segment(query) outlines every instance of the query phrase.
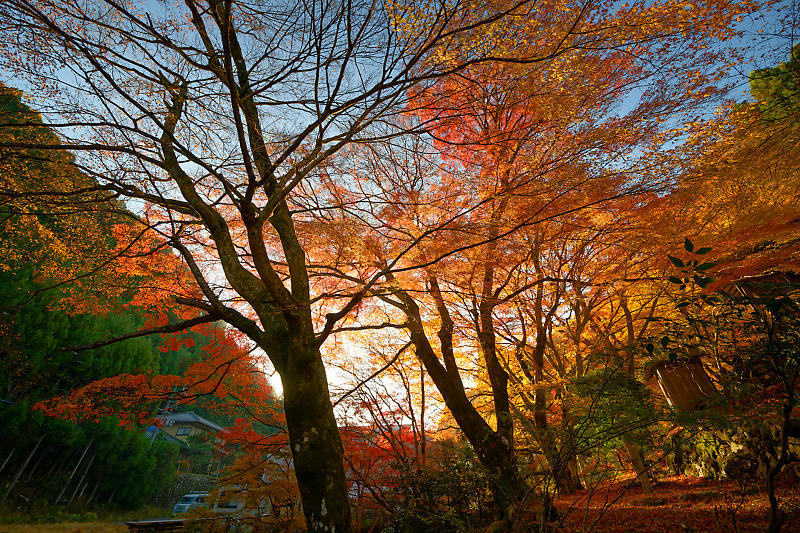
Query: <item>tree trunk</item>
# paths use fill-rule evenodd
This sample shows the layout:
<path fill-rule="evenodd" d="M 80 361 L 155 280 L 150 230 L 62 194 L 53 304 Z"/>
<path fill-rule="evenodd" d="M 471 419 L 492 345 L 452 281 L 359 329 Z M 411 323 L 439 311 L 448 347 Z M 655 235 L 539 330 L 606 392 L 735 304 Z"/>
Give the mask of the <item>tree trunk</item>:
<path fill-rule="evenodd" d="M 777 469 L 773 467 L 767 473 L 765 481 L 766 481 L 766 488 L 770 505 L 769 520 L 767 532 L 770 533 L 778 533 L 781 531 L 785 518 L 779 507 L 779 503 L 775 494 L 775 478 L 777 474 Z"/>
<path fill-rule="evenodd" d="M 407 326 L 417 358 L 421 362 L 443 399 L 447 408 L 474 449 L 480 462 L 489 471 L 491 488 L 499 517 L 504 526 L 508 526 L 518 503 L 524 498 L 528 491 L 528 487 L 518 470 L 516 456 L 513 446 L 513 432 L 509 431 L 511 419 L 506 408 L 495 411 L 505 411 L 506 420 L 498 420 L 498 431 L 493 430 L 468 398 L 460 374 L 453 347 L 453 324 L 435 278 L 429 275 L 430 292 L 436 302 L 441 321 L 438 334 L 442 360 L 436 354 L 429 339 L 416 301 L 405 291 L 398 289 L 394 293 L 401 303 L 391 302 L 403 311 L 408 319 Z M 387 279 L 395 281 L 390 274 Z M 500 431 L 507 431 L 507 437 Z"/>
<path fill-rule="evenodd" d="M 627 438 L 624 439 L 626 449 L 633 464 L 634 469 L 637 475 L 637 478 L 641 484 L 643 491 L 648 494 L 653 492 L 653 487 L 650 479 L 649 470 L 646 465 L 644 459 L 640 446 L 635 442 Z"/>
<path fill-rule="evenodd" d="M 426 450 L 427 446 L 426 444 L 427 436 L 426 438 L 425 419 L 426 400 L 425 393 L 425 376 L 424 365 L 420 362 L 420 397 L 421 395 L 420 428 L 421 437 L 420 446 L 420 461 L 423 466 L 426 462 Z"/>
<path fill-rule="evenodd" d="M 552 438 L 546 430 L 541 431 L 535 428 L 534 436 L 541 449 L 554 483 L 555 483 L 557 492 L 562 495 L 568 495 L 574 493 L 578 488 L 576 487 L 569 468 L 570 458 L 566 449 L 559 450 L 556 446 Z"/>
<path fill-rule="evenodd" d="M 522 359 L 522 350 L 519 351 L 518 359 L 525 374 L 534 387 L 532 405 L 534 428 L 534 434 L 547 461 L 559 494 L 564 495 L 571 494 L 582 488 L 577 472 L 574 441 L 571 437 L 567 423 L 568 417 L 566 411 L 562 411 L 563 444 L 559 450 L 548 427 L 547 416 L 547 401 L 549 389 L 545 388 L 544 357 L 547 344 L 548 329 L 553 319 L 553 310 L 545 312 L 544 299 L 545 288 L 543 270 L 540 263 L 540 252 L 541 242 L 537 236 L 532 258 L 534 269 L 539 280 L 536 284 L 536 292 L 532 308 L 529 312 L 534 321 L 536 331 L 535 342 L 530 364 Z"/>
<path fill-rule="evenodd" d="M 510 520 L 516 511 L 518 505 L 528 493 L 528 486 L 519 472 L 515 453 L 506 443 L 505 439 L 496 432 L 490 430 L 483 439 L 481 444 L 477 445 L 467 436 L 475 449 L 483 465 L 490 471 L 490 485 L 493 494 L 493 498 L 500 520 Z"/>
<path fill-rule="evenodd" d="M 770 504 L 770 512 L 768 528 L 768 533 L 779 533 L 781 530 L 786 518 L 785 513 L 780 510 L 779 503 L 775 494 L 775 482 L 778 475 L 785 465 L 789 464 L 789 450 L 788 435 L 791 416 L 794 406 L 794 396 L 791 392 L 782 409 L 783 420 L 781 429 L 780 448 L 778 460 L 768 470 L 765 477 L 767 492 Z M 792 380 L 792 388 L 796 380 Z"/>
<path fill-rule="evenodd" d="M 627 451 L 632 463 L 644 493 L 653 493 L 653 487 L 650 478 L 650 473 L 645 463 L 641 447 L 629 437 L 626 435 L 623 439 Z M 627 335 L 627 341 L 629 346 L 633 346 L 638 337 L 635 332 L 633 317 L 627 304 L 627 297 L 624 292 L 620 294 L 620 305 L 624 313 Z M 633 379 L 636 379 L 635 374 L 635 362 L 634 355 L 630 354 L 622 367 Z"/>
<path fill-rule="evenodd" d="M 323 533 L 349 533 L 350 523 L 350 508 L 342 459 L 343 447 L 330 400 L 326 375 L 318 348 L 301 347 L 289 358 L 285 367 L 280 370 L 284 392 L 284 407 L 295 471 L 304 511 L 308 531 Z"/>
<path fill-rule="evenodd" d="M 580 474 L 576 454 L 571 454 L 567 462 L 566 469 L 566 474 L 569 480 L 569 489 L 571 493 L 577 491 L 585 489 L 580 478 Z"/>
<path fill-rule="evenodd" d="M 565 484 L 569 494 L 573 493 L 584 488 L 580 478 L 577 456 L 577 445 L 575 441 L 573 427 L 572 418 L 568 409 L 562 399 L 562 418 L 561 425 L 563 436 L 562 454 L 565 460 L 564 476 L 566 480 Z"/>
<path fill-rule="evenodd" d="M 564 441 L 562 447 L 558 448 L 548 428 L 544 399 L 544 394 L 538 388 L 534 393 L 533 408 L 534 436 L 541 449 L 559 494 L 568 495 L 583 488 L 578 475 L 573 442 L 566 430 L 564 434 Z"/>
<path fill-rule="evenodd" d="M 490 483 L 498 513 L 504 518 L 509 518 L 515 507 L 528 492 L 528 487 L 518 471 L 515 452 L 510 441 L 491 428 L 474 407 L 467 396 L 462 381 L 455 370 L 455 363 L 449 354 L 445 359 L 450 361 L 449 368 L 444 368 L 432 349 L 420 321 L 413 319 L 410 329 L 417 356 L 423 364 L 437 389 L 441 394 L 447 407 L 461 430 L 474 449 L 481 463 L 490 472 Z"/>

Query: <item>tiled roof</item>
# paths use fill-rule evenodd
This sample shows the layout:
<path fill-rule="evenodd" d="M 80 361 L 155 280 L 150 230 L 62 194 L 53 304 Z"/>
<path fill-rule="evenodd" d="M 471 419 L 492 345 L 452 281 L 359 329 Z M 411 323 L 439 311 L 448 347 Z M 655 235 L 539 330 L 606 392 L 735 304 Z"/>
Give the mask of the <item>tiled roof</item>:
<path fill-rule="evenodd" d="M 195 424 L 203 426 L 207 429 L 213 431 L 218 432 L 222 430 L 222 427 L 202 417 L 191 411 L 186 412 L 172 413 L 158 418 L 166 425 L 185 424 Z"/>

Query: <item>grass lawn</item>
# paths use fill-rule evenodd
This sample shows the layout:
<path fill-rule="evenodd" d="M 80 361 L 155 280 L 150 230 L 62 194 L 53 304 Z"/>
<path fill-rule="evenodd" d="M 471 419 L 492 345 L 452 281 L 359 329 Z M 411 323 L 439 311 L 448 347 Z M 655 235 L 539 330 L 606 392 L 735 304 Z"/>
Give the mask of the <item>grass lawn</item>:
<path fill-rule="evenodd" d="M 52 516 L 52 509 L 49 514 L 43 510 L 39 513 L 23 513 L 19 511 L 0 514 L 0 533 L 120 533 L 129 531 L 124 521 L 144 520 L 169 516 L 169 509 L 146 506 L 140 509 L 132 511 L 117 511 L 113 510 L 101 511 L 98 516 L 93 513 L 86 513 L 89 517 L 76 514 L 71 515 L 62 509 L 63 515 Z"/>
<path fill-rule="evenodd" d="M 39 524 L 10 524 L 6 525 L 0 524 L 0 533 L 107 533 L 121 533 L 129 531 L 127 527 L 124 523 L 103 522 L 95 521 L 96 522 L 77 523 Z"/>

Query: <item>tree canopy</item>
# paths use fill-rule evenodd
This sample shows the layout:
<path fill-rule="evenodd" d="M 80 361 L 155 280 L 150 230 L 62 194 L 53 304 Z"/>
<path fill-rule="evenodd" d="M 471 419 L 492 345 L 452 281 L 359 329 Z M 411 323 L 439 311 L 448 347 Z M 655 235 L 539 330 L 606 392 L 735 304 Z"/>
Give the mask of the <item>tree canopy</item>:
<path fill-rule="evenodd" d="M 624 446 L 640 484 L 651 490 L 646 451 L 663 431 L 655 408 L 616 414 L 630 397 L 652 402 L 642 380 L 659 344 L 669 354 L 675 324 L 688 324 L 687 312 L 714 302 L 709 291 L 755 277 L 796 268 L 796 50 L 786 63 L 750 75 L 755 104 L 725 101 L 730 69 L 742 62 L 740 21 L 764 7 L 751 1 L 647 2 L 375 2 L 191 0 L 153 3 L 10 1 L 0 14 L 1 68 L 24 84 L 33 113 L 15 89 L 3 88 L 0 115 L 0 196 L 3 212 L 0 273 L 15 284 L 6 296 L 14 311 L 2 349 L 17 356 L 2 386 L 13 395 L 34 394 L 51 415 L 137 413 L 167 398 L 233 397 L 234 438 L 261 440 L 234 416 L 246 412 L 261 420 L 277 414 L 261 375 L 270 366 L 282 379 L 283 423 L 309 531 L 348 531 L 352 524 L 345 451 L 331 398 L 326 363 L 358 351 L 379 355 L 357 389 L 395 364 L 407 399 L 395 405 L 416 409 L 427 380 L 486 470 L 498 528 L 508 528 L 533 487 L 550 487 L 524 470 L 538 461 L 562 494 L 581 487 L 579 460 L 598 446 Z M 408 435 L 383 419 L 382 451 Z M 424 457 L 426 426 L 414 428 L 415 456 Z M 412 355 L 424 371 L 412 384 L 407 366 Z M 722 104 L 715 119 L 706 114 L 711 105 Z M 717 363 L 716 384 L 727 370 Z M 336 402 L 360 397 L 351 390 Z"/>

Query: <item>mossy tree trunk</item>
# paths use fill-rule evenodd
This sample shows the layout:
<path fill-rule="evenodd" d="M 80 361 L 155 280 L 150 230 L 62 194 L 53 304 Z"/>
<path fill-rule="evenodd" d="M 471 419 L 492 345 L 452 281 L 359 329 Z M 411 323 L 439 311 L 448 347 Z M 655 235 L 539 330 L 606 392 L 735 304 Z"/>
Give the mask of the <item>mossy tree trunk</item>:
<path fill-rule="evenodd" d="M 351 516 L 342 457 L 343 446 L 330 401 L 326 374 L 318 349 L 312 345 L 300 348 L 306 353 L 296 352 L 286 366 L 280 370 L 284 392 L 284 407 L 295 471 L 302 500 L 308 531 L 323 532 L 349 532 Z"/>

